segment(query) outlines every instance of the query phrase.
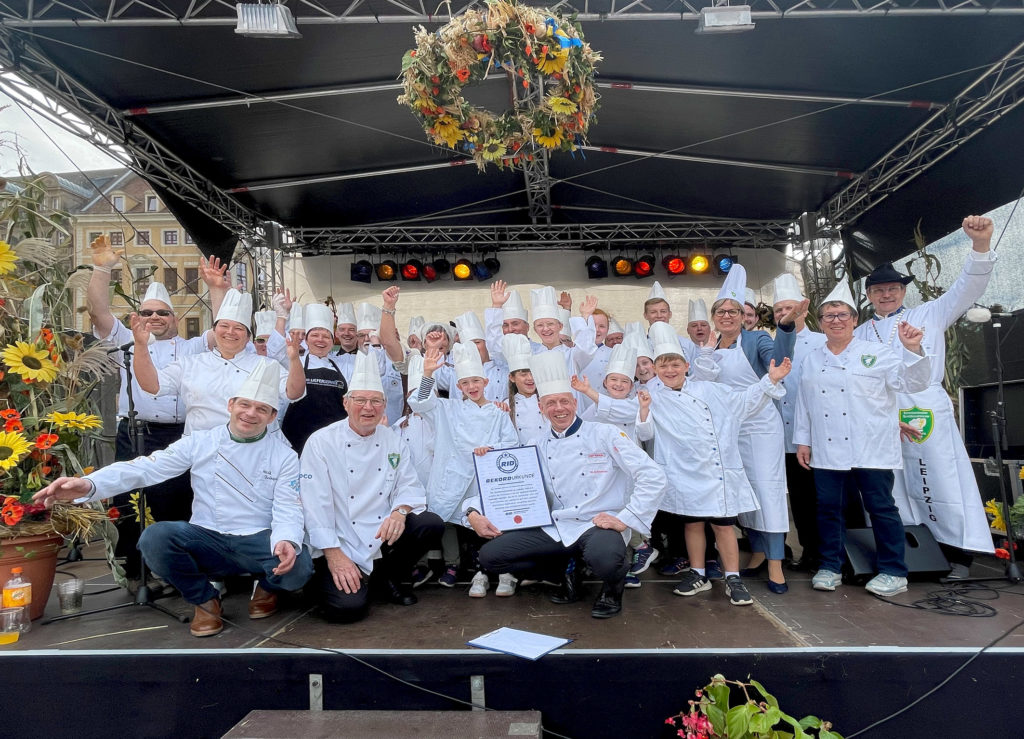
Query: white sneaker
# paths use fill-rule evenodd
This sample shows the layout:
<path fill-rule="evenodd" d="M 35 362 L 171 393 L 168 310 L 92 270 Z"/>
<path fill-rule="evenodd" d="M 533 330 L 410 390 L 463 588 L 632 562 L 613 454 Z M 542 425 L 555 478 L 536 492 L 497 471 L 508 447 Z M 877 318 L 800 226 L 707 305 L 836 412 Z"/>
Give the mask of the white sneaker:
<path fill-rule="evenodd" d="M 499 597 L 506 597 L 513 596 L 516 590 L 517 580 L 512 574 L 508 573 L 499 575 L 499 581 L 494 594 Z"/>
<path fill-rule="evenodd" d="M 468 592 L 469 597 L 480 598 L 484 598 L 490 586 L 489 578 L 484 572 L 477 572 L 472 578 L 470 588 Z"/>
<path fill-rule="evenodd" d="M 864 586 L 866 590 L 877 595 L 887 597 L 902 593 L 908 591 L 908 581 L 906 577 L 896 576 L 889 574 L 883 573 L 877 575 Z"/>
<path fill-rule="evenodd" d="M 812 586 L 814 590 L 829 591 L 834 591 L 841 582 L 841 574 L 825 569 L 820 569 L 812 578 Z"/>

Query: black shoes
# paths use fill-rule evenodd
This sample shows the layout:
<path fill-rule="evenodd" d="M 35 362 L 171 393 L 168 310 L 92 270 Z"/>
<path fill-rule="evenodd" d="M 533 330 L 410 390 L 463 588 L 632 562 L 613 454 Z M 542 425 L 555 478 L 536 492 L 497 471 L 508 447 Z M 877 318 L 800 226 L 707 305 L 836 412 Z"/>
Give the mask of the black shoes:
<path fill-rule="evenodd" d="M 574 558 L 569 560 L 564 576 L 563 583 L 559 591 L 549 597 L 550 601 L 556 604 L 570 604 L 578 601 L 580 596 L 581 580 L 580 574 L 581 564 L 577 559 Z"/>
<path fill-rule="evenodd" d="M 393 583 L 388 583 L 387 594 L 387 601 L 393 604 L 405 606 L 410 606 L 417 603 L 418 599 L 409 587 L 396 585 Z"/>
<path fill-rule="evenodd" d="M 622 609 L 622 597 L 625 585 L 624 579 L 612 584 L 608 583 L 604 584 L 600 595 L 593 605 L 591 613 L 593 618 L 604 619 L 610 618 L 620 613 Z"/>

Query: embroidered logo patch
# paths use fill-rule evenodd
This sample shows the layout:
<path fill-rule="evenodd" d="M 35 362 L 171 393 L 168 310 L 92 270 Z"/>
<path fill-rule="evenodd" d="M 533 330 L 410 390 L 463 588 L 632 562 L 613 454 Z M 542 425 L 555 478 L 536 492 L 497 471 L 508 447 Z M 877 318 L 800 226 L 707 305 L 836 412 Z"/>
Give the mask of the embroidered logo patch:
<path fill-rule="evenodd" d="M 389 465 L 396 470 L 401 458 L 401 455 L 397 453 L 390 453 L 388 456 Z"/>
<path fill-rule="evenodd" d="M 932 411 L 928 409 L 923 409 L 916 406 L 909 409 L 900 409 L 899 420 L 913 427 L 919 431 L 921 435 L 919 439 L 911 439 L 916 443 L 921 444 L 929 437 L 933 429 L 934 421 L 934 415 Z"/>
<path fill-rule="evenodd" d="M 297 492 L 301 490 L 301 483 L 299 477 L 291 480 L 288 484 L 290 488 Z"/>
<path fill-rule="evenodd" d="M 865 354 L 861 356 L 860 360 L 863 366 L 867 368 L 871 368 L 876 364 L 877 360 L 877 356 Z"/>

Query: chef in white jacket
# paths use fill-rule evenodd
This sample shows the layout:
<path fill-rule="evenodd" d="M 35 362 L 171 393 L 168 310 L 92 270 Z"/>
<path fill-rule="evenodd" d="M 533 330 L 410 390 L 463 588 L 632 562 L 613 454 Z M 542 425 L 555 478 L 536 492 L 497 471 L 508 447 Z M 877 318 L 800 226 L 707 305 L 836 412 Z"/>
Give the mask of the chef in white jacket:
<path fill-rule="evenodd" d="M 466 507 L 467 521 L 480 536 L 493 539 L 480 550 L 481 565 L 493 571 L 532 572 L 550 579 L 555 572 L 565 575 L 564 588 L 550 600 L 559 604 L 575 602 L 580 596 L 581 559 L 604 584 L 590 614 L 596 618 L 610 618 L 621 611 L 625 578 L 631 562 L 627 545 L 631 529 L 648 534 L 665 485 L 664 473 L 642 450 L 623 433 L 608 424 L 586 422 L 578 417 L 576 401 L 562 359 L 552 352 L 532 356 L 531 366 L 541 397 L 541 407 L 551 424 L 551 434 L 540 443 L 539 453 L 553 524 L 539 529 L 521 529 L 500 533 L 473 504 Z M 565 568 L 566 557 L 570 558 L 569 568 Z"/>
<path fill-rule="evenodd" d="M 277 609 L 276 592 L 301 589 L 313 571 L 309 554 L 303 547 L 303 514 L 299 499 L 300 467 L 295 452 L 277 435 L 267 433 L 267 426 L 277 413 L 280 366 L 270 361 L 259 363 L 228 402 L 229 420 L 210 429 L 198 430 L 150 456 L 112 464 L 82 478 L 60 478 L 34 495 L 34 500 L 51 504 L 55 500 L 92 501 L 173 477 L 190 470 L 194 496 L 191 521 L 161 521 L 145 527 L 138 546 L 152 570 L 172 584 L 195 609 L 189 630 L 196 637 L 213 636 L 222 630 L 220 595 L 209 580 L 240 574 L 256 573 L 259 579 L 249 604 L 250 619 L 271 616 Z"/>
<path fill-rule="evenodd" d="M 828 341 L 805 358 L 795 414 L 793 438 L 800 464 L 814 470 L 817 497 L 820 567 L 812 579 L 814 589 L 832 591 L 839 584 L 844 552 L 844 527 L 845 488 L 848 482 L 856 483 L 871 521 L 876 547 L 878 575 L 865 586 L 868 591 L 885 597 L 907 591 L 904 529 L 892 495 L 894 472 L 904 466 L 899 441 L 897 392 L 916 392 L 928 386 L 931 365 L 921 346 L 922 332 L 904 321 L 897 328 L 902 346 L 899 354 L 877 343 L 855 338 L 856 303 L 844 279 L 818 307 L 818 316 Z"/>
<path fill-rule="evenodd" d="M 529 314 L 516 290 L 508 288 L 507 283 L 499 279 L 490 285 L 491 307 L 484 311 L 485 337 L 489 354 L 495 361 L 501 361 L 502 345 L 501 340 L 503 335 L 514 334 L 522 335 L 528 339 L 531 353 L 537 353 L 543 350 L 542 345 L 529 339 Z"/>
<path fill-rule="evenodd" d="M 550 433 L 550 424 L 540 410 L 537 388 L 530 367 L 532 353 L 529 340 L 523 335 L 511 333 L 501 337 L 504 359 L 508 363 L 509 377 L 509 396 L 510 416 L 517 431 L 521 446 L 535 445 Z"/>
<path fill-rule="evenodd" d="M 474 312 L 469 311 L 454 318 L 456 331 L 460 343 L 467 346 L 473 346 L 478 350 L 484 373 L 488 381 L 484 393 L 487 400 L 494 401 L 505 401 L 508 397 L 508 388 L 507 383 L 508 369 L 503 359 L 500 355 L 498 360 L 490 356 L 486 344 L 483 326 Z"/>
<path fill-rule="evenodd" d="M 426 511 L 425 492 L 418 479 L 408 447 L 393 430 L 381 424 L 386 402 L 376 363 L 368 354 L 358 353 L 344 403 L 349 416 L 313 433 L 306 442 L 301 459 L 303 481 L 302 496 L 307 541 L 313 550 L 316 587 L 324 613 L 329 620 L 348 624 L 367 616 L 371 586 L 392 603 L 411 606 L 418 601 L 409 588 L 400 585 L 421 555 L 436 545 L 444 525 L 437 516 Z"/>
<path fill-rule="evenodd" d="M 898 325 L 904 321 L 925 331 L 924 349 L 931 358 L 931 384 L 919 392 L 899 394 L 899 419 L 919 429 L 918 439 L 904 438 L 902 445 L 904 464 L 894 483 L 893 494 L 905 524 L 925 524 L 940 544 L 952 567 L 949 578 L 960 579 L 968 576 L 972 557 L 968 551 L 993 552 L 992 538 L 975 475 L 959 433 L 950 398 L 942 386 L 945 370 L 945 333 L 983 294 L 992 276 L 996 254 L 989 249 L 994 225 L 989 218 L 971 215 L 963 220 L 963 231 L 973 241 L 961 273 L 952 286 L 941 297 L 912 308 L 904 307 L 906 285 L 913 277 L 901 275 L 889 264 L 882 264 L 865 281 L 866 292 L 876 314 L 854 331 L 858 339 L 880 343 L 899 352 Z"/>

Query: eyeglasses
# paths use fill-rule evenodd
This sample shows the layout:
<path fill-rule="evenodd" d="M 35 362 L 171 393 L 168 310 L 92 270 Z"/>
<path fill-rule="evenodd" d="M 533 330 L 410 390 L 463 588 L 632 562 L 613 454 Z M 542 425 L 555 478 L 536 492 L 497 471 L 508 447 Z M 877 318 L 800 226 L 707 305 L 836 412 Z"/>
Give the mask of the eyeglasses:
<path fill-rule="evenodd" d="M 349 400 L 357 407 L 363 407 L 368 404 L 374 408 L 379 408 L 384 406 L 386 402 L 382 399 L 372 398 L 355 397 L 349 396 Z"/>
<path fill-rule="evenodd" d="M 143 309 L 139 311 L 139 315 L 143 317 L 150 317 L 155 314 L 161 317 L 168 317 L 174 314 L 171 310 L 163 309 L 153 310 L 147 309 Z"/>
<path fill-rule="evenodd" d="M 840 313 L 830 313 L 822 315 L 821 318 L 824 322 L 831 323 L 839 321 L 845 321 L 850 319 L 854 316 L 848 312 L 842 312 Z"/>
<path fill-rule="evenodd" d="M 741 312 L 739 309 L 719 309 L 714 312 L 714 316 L 719 317 L 738 317 Z"/>

